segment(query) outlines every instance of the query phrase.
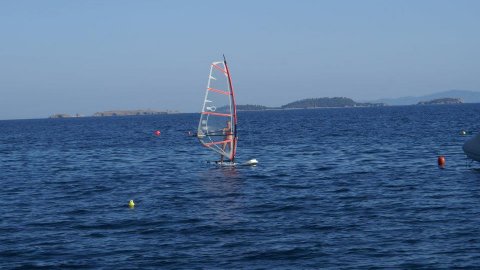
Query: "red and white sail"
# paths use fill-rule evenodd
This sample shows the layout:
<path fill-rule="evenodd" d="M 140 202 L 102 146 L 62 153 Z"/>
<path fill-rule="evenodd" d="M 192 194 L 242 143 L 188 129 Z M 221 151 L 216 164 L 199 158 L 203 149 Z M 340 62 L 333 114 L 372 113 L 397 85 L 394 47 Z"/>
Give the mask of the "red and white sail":
<path fill-rule="evenodd" d="M 210 65 L 210 72 L 206 91 L 197 132 L 197 137 L 204 146 L 216 152 L 224 157 L 225 161 L 233 162 L 235 158 L 236 147 L 237 143 L 237 121 L 235 97 L 230 74 L 226 60 L 222 61 L 214 62 Z"/>

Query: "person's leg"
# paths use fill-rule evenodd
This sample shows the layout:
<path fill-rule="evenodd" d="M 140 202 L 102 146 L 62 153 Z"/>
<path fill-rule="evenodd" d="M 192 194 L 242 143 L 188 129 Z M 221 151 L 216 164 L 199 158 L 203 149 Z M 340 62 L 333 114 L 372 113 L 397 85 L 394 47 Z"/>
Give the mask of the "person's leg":
<path fill-rule="evenodd" d="M 225 152 L 227 144 L 228 143 L 223 143 L 222 149 L 224 153 Z M 222 153 L 220 160 L 220 162 L 223 162 L 224 158 L 224 156 Z"/>

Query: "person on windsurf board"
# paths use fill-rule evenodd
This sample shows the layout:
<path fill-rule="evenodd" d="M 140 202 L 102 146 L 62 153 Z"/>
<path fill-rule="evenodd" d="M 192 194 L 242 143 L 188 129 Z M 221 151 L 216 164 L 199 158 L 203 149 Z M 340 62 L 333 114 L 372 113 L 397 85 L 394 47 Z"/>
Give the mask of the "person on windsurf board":
<path fill-rule="evenodd" d="M 234 91 L 230 74 L 225 57 L 222 61 L 211 62 L 209 75 L 203 103 L 202 109 L 196 134 L 201 144 L 211 150 L 221 155 L 219 161 L 215 162 L 224 165 L 235 165 L 235 159 L 237 143 L 237 114 Z M 255 159 L 251 159 L 244 165 L 254 166 L 259 162 Z"/>

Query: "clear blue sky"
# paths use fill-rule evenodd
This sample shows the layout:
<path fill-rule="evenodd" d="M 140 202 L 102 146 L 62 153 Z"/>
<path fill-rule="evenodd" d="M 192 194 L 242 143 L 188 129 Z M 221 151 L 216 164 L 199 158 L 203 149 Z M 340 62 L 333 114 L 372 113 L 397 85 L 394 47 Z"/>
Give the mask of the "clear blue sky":
<path fill-rule="evenodd" d="M 108 109 L 177 109 L 183 112 L 195 112 L 200 110 L 206 84 L 210 61 L 221 59 L 222 52 L 228 57 L 239 104 L 259 104 L 277 106 L 302 98 L 332 96 L 344 96 L 359 100 L 427 94 L 450 89 L 480 90 L 480 1 L 404 1 L 206 1 L 112 1 L 83 0 L 79 1 L 19 1 L 0 1 L 0 119 L 45 117 L 54 113 L 79 113 L 87 115 Z"/>

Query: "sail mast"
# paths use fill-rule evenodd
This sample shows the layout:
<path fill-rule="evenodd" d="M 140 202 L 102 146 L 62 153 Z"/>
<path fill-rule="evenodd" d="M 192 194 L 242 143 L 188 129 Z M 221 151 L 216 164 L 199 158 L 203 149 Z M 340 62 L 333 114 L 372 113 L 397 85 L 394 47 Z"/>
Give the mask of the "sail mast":
<path fill-rule="evenodd" d="M 225 68 L 227 74 L 229 87 L 231 98 L 231 104 L 233 112 L 233 124 L 234 136 L 232 144 L 233 147 L 231 155 L 231 162 L 234 162 L 235 154 L 236 154 L 237 134 L 237 115 L 235 99 L 234 91 L 233 87 L 230 73 L 225 56 L 226 55 L 223 55 Z"/>

